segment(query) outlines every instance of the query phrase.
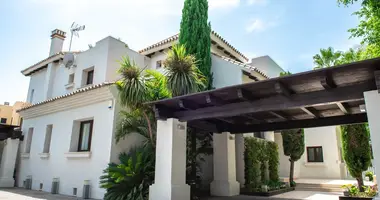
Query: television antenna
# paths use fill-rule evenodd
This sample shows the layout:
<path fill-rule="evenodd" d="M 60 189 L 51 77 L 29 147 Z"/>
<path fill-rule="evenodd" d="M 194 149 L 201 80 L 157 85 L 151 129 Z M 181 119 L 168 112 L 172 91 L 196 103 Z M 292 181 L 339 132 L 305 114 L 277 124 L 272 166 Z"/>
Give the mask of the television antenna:
<path fill-rule="evenodd" d="M 77 36 L 79 39 L 79 35 L 78 32 L 83 30 L 85 29 L 85 25 L 80 26 L 74 22 L 73 22 L 70 29 L 71 33 L 70 45 L 69 46 L 69 51 L 71 50 L 71 46 L 73 37 L 73 35 Z"/>

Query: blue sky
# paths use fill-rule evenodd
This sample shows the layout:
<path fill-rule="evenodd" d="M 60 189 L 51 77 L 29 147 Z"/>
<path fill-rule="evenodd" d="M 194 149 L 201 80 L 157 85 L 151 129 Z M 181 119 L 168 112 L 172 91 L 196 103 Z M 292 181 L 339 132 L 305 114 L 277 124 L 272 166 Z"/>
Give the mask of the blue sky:
<path fill-rule="evenodd" d="M 58 28 L 68 32 L 72 21 L 86 25 L 86 30 L 80 33 L 80 38 L 74 38 L 73 45 L 73 50 L 85 50 L 91 44 L 109 35 L 120 38 L 134 50 L 138 50 L 178 32 L 183 1 L 179 0 L 69 0 L 62 1 L 49 0 L 16 0 L 3 2 L 0 8 L 0 103 L 7 101 L 26 100 L 29 78 L 22 75 L 20 71 L 47 57 L 50 43 L 50 33 L 53 29 Z M 312 56 L 318 52 L 320 48 L 331 46 L 339 50 L 345 50 L 358 44 L 361 40 L 355 39 L 349 39 L 348 29 L 356 26 L 358 22 L 357 17 L 350 14 L 358 9 L 358 5 L 347 8 L 338 6 L 335 0 L 209 0 L 209 18 L 212 28 L 239 50 L 249 57 L 269 55 L 283 68 L 292 72 L 299 72 L 309 70 L 313 68 Z M 68 50 L 68 38 L 65 43 L 64 50 Z"/>

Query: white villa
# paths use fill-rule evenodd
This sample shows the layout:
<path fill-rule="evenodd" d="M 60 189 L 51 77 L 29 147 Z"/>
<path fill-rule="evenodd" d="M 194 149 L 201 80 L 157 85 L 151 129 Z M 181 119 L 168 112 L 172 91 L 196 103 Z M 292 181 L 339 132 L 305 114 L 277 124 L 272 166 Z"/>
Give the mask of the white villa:
<path fill-rule="evenodd" d="M 25 137 L 19 148 L 20 156 L 16 171 L 16 185 L 21 187 L 25 184 L 27 179 L 31 181 L 31 186 L 33 190 L 51 191 L 53 179 L 59 181 L 59 194 L 82 197 L 84 183 L 90 185 L 91 198 L 102 199 L 106 190 L 99 188 L 99 178 L 109 162 L 117 162 L 118 154 L 139 143 L 142 139 L 137 136 L 130 136 L 116 145 L 114 137 L 116 124 L 120 107 L 117 96 L 117 92 L 112 83 L 120 78 L 116 72 L 119 66 L 117 62 L 122 56 L 127 55 L 142 67 L 147 66 L 152 69 L 158 69 L 162 67 L 162 62 L 166 56 L 165 52 L 178 40 L 178 35 L 167 38 L 140 51 L 135 51 L 131 49 L 123 42 L 112 37 L 107 37 L 97 42 L 93 48 L 79 52 L 66 52 L 62 49 L 66 32 L 56 29 L 51 34 L 50 54 L 44 59 L 23 70 L 22 74 L 30 78 L 27 101 L 30 105 L 18 111 L 23 118 L 22 131 Z M 212 71 L 214 75 L 214 86 L 217 88 L 244 83 L 263 80 L 278 76 L 282 69 L 268 55 L 250 60 L 213 30 L 211 34 L 212 46 Z M 346 171 L 342 169 L 339 138 L 335 127 L 325 127 L 305 130 L 306 148 L 304 156 L 296 165 L 296 178 L 345 178 Z M 244 181 L 244 172 L 243 145 L 236 145 L 236 149 L 229 149 L 228 153 L 237 155 L 230 155 L 236 158 L 236 176 L 232 175 L 228 179 L 234 178 L 242 185 Z M 203 168 L 203 174 L 207 183 L 222 181 L 217 171 L 213 170 L 212 163 L 215 158 L 210 157 Z M 231 182 L 226 185 L 211 184 L 211 192 L 218 195 L 233 195 L 235 190 L 227 190 L 223 187 L 235 187 L 239 185 Z M 255 136 L 278 142 L 281 156 L 282 152 L 281 135 L 273 132 L 266 132 L 261 134 L 256 132 Z M 289 169 L 288 158 L 280 156 L 280 176 L 284 177 L 288 176 Z M 235 144 L 242 144 L 244 135 L 240 134 L 235 137 Z M 221 157 L 226 156 L 218 153 L 213 157 Z"/>

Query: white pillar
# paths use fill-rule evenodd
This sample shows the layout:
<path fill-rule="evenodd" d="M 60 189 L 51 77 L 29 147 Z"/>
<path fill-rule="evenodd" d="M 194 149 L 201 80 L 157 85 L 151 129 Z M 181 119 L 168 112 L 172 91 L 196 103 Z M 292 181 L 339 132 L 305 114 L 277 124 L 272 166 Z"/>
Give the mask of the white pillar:
<path fill-rule="evenodd" d="M 2 154 L 1 160 L 0 171 L 0 187 L 14 187 L 14 183 L 15 181 L 13 177 L 15 168 L 15 166 L 19 144 L 19 139 L 13 139 L 9 138 L 5 141 L 4 148 Z"/>
<path fill-rule="evenodd" d="M 157 133 L 156 152 L 155 175 L 155 183 L 149 187 L 149 200 L 190 200 L 190 186 L 185 183 L 186 179 L 186 122 L 180 122 L 176 119 L 171 118 L 171 119 L 157 121 Z"/>
<path fill-rule="evenodd" d="M 375 173 L 378 177 L 380 174 L 380 133 L 380 120 L 380 95 L 377 90 L 373 91 L 365 92 L 364 94 L 366 111 L 367 113 L 369 128 L 370 129 L 372 146 L 373 154 L 374 158 L 372 163 L 375 169 Z M 380 199 L 379 197 L 374 198 L 376 199 Z"/>
<path fill-rule="evenodd" d="M 274 142 L 275 141 L 274 136 L 274 131 L 268 131 L 264 133 L 264 136 L 265 140 L 271 141 Z"/>
<path fill-rule="evenodd" d="M 236 155 L 236 179 L 239 183 L 241 187 L 244 186 L 245 182 L 244 170 L 245 168 L 244 163 L 244 152 L 245 148 L 244 143 L 244 134 L 236 134 L 235 137 Z"/>
<path fill-rule="evenodd" d="M 227 132 L 220 134 L 214 133 L 213 137 L 214 153 L 213 151 L 214 165 L 214 181 L 212 182 L 210 187 L 211 191 L 211 195 L 216 196 L 232 196 L 239 195 L 240 191 L 240 185 L 236 180 L 235 145 L 234 136 Z"/>

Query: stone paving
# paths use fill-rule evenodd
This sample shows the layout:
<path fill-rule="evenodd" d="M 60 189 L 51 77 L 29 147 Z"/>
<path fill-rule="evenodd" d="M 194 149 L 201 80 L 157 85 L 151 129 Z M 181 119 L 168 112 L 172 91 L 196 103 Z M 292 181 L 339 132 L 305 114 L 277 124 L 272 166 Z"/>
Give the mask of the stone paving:
<path fill-rule="evenodd" d="M 0 191 L 0 200 L 82 200 L 82 198 L 79 198 L 61 195 L 53 195 L 49 193 L 38 191 L 31 190 L 27 190 L 20 188 L 1 188 Z"/>

